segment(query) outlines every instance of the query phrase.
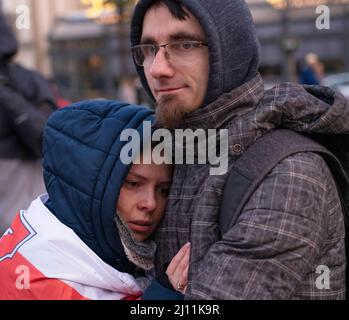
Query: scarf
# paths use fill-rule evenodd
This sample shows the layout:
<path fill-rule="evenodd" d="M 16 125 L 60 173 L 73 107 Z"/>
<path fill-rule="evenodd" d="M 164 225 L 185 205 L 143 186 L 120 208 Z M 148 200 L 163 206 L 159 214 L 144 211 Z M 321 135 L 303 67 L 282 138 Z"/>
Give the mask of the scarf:
<path fill-rule="evenodd" d="M 121 218 L 118 212 L 115 217 L 115 222 L 118 229 L 120 238 L 126 254 L 129 260 L 137 266 L 147 271 L 154 268 L 154 262 L 156 247 L 155 241 L 148 239 L 142 242 L 135 240 L 133 236 L 131 231 L 126 224 Z"/>

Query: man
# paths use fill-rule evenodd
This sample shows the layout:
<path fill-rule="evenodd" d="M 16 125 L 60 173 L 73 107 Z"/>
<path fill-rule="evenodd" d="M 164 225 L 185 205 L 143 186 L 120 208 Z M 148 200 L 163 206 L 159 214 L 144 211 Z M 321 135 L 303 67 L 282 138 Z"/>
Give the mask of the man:
<path fill-rule="evenodd" d="M 249 200 L 234 226 L 222 236 L 219 227 L 219 212 L 226 175 L 214 176 L 209 174 L 210 164 L 176 165 L 166 214 L 157 235 L 157 277 L 166 285 L 164 274 L 167 264 L 184 243 L 191 241 L 189 277 L 186 299 L 343 299 L 345 295 L 345 255 L 343 215 L 335 183 L 323 159 L 317 154 L 308 152 L 295 155 L 279 163 L 261 184 Z M 141 81 L 151 97 L 155 99 L 158 125 L 173 129 L 180 128 L 229 129 L 229 160 L 231 164 L 258 138 L 276 128 L 285 127 L 298 131 L 323 133 L 336 132 L 349 133 L 349 113 L 345 99 L 330 89 L 315 87 L 306 89 L 296 84 L 282 84 L 268 91 L 264 90 L 263 81 L 258 73 L 259 47 L 250 11 L 243 0 L 202 0 L 164 1 L 140 0 L 135 9 L 131 29 L 131 36 L 133 56 Z M 317 284 L 317 268 L 322 264 L 330 269 L 330 287 L 325 289 Z"/>
<path fill-rule="evenodd" d="M 12 62 L 17 50 L 17 42 L 4 17 L 0 13 L 0 142 L 0 235 L 8 228 L 18 210 L 29 206 L 33 198 L 46 191 L 42 177 L 41 158 L 41 144 L 43 128 L 49 116 L 56 108 L 54 97 L 50 91 L 48 83 L 37 73 L 26 69 Z"/>

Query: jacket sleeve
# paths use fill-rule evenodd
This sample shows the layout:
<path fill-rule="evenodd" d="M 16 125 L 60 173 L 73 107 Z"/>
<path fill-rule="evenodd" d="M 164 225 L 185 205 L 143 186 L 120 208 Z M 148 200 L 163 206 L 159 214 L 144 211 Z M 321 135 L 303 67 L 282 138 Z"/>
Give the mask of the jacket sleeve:
<path fill-rule="evenodd" d="M 145 291 L 142 296 L 142 300 L 184 300 L 184 295 L 172 289 L 172 290 L 163 286 L 155 279 L 154 278 L 150 285 Z"/>
<path fill-rule="evenodd" d="M 288 299 L 293 296 L 298 286 L 308 273 L 315 273 L 314 267 L 326 235 L 326 217 L 339 200 L 338 195 L 333 187 L 333 180 L 325 163 L 321 157 L 312 153 L 295 155 L 286 159 L 277 165 L 257 189 L 246 205 L 236 224 L 224 235 L 221 240 L 211 245 L 203 259 L 191 263 L 199 263 L 195 269 L 200 271 L 196 274 L 189 274 L 190 280 L 186 299 Z"/>
<path fill-rule="evenodd" d="M 47 120 L 50 114 L 55 110 L 55 106 L 49 103 L 45 103 L 40 105 L 35 105 L 28 101 L 21 95 L 16 92 L 12 87 L 2 84 L 0 87 L 0 107 L 13 127 L 14 131 L 22 142 L 34 153 L 37 157 L 41 157 L 42 138 L 42 133 Z"/>

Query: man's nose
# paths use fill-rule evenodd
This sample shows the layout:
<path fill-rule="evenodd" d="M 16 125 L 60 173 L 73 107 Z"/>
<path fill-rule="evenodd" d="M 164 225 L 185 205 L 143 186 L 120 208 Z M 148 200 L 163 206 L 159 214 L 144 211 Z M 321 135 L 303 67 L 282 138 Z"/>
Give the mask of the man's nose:
<path fill-rule="evenodd" d="M 155 192 L 154 190 L 148 190 L 144 192 L 138 204 L 139 209 L 144 210 L 148 212 L 150 212 L 154 211 L 157 207 L 157 202 Z"/>
<path fill-rule="evenodd" d="M 154 58 L 153 62 L 150 68 L 150 73 L 153 78 L 158 79 L 156 78 L 167 77 L 171 77 L 173 76 L 175 71 L 172 64 L 171 63 L 168 54 L 165 49 L 162 46 L 156 54 Z"/>

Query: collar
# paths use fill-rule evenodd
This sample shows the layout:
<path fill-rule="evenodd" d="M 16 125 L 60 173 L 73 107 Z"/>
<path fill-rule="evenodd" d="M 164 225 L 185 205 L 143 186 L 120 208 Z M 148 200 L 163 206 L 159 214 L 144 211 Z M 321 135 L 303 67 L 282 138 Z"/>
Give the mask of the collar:
<path fill-rule="evenodd" d="M 259 73 L 255 77 L 241 86 L 232 90 L 231 92 L 221 95 L 217 100 L 206 106 L 198 109 L 185 118 L 182 123 L 182 128 L 200 129 L 215 129 L 227 127 L 228 123 L 236 116 L 240 116 L 254 109 L 262 98 L 264 94 L 264 86 L 263 81 Z"/>

